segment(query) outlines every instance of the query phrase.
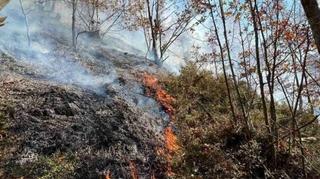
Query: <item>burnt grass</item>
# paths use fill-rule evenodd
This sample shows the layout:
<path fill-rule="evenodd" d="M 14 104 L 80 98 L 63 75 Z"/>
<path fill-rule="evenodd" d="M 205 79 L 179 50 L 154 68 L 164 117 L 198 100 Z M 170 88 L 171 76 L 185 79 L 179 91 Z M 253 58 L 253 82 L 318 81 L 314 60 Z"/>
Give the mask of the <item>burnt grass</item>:
<path fill-rule="evenodd" d="M 115 176 L 127 178 L 128 172 L 128 161 L 132 160 L 136 162 L 141 172 L 146 174 L 153 169 L 148 167 L 156 163 L 153 150 L 157 143 L 158 138 L 149 127 L 150 121 L 155 119 L 141 118 L 139 113 L 130 108 L 124 101 L 117 101 L 88 93 L 77 94 L 58 87 L 47 86 L 39 84 L 32 84 L 34 88 L 27 86 L 30 81 L 19 81 L 19 86 L 15 83 L 2 85 L 1 89 L 5 88 L 10 89 L 7 94 L 1 95 L 7 99 L 12 99 L 11 110 L 6 112 L 7 120 L 10 120 L 10 127 L 7 128 L 8 135 L 13 135 L 17 136 L 17 146 L 11 157 L 6 161 L 0 163 L 6 167 L 11 167 L 20 163 L 21 167 L 27 166 L 40 156 L 51 156 L 56 153 L 69 154 L 73 154 L 79 162 L 75 171 L 75 176 L 82 178 L 96 178 L 98 174 L 96 171 L 110 170 Z M 8 177 L 12 174 L 7 173 Z"/>
<path fill-rule="evenodd" d="M 162 119 L 154 115 L 149 115 L 144 111 L 122 98 L 123 94 L 118 94 L 119 91 L 108 92 L 107 86 L 103 95 L 71 85 L 64 85 L 44 80 L 31 74 L 24 74 L 25 71 L 31 71 L 24 66 L 20 66 L 12 59 L 2 57 L 1 61 L 0 86 L 0 112 L 1 116 L 0 141 L 0 178 L 16 178 L 20 177 L 31 178 L 103 178 L 109 170 L 112 178 L 130 178 L 130 163 L 134 163 L 140 176 L 149 178 L 154 173 L 157 178 L 163 178 L 164 174 L 162 171 L 163 167 L 154 150 L 161 145 L 163 140 L 160 130 L 163 124 Z M 123 83 L 129 79 L 120 78 Z"/>

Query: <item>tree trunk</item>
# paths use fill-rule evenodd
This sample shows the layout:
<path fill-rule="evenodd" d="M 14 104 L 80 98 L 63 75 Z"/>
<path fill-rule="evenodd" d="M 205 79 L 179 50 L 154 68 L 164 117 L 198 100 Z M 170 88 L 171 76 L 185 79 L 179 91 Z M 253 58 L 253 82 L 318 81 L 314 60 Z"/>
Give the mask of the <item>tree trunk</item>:
<path fill-rule="evenodd" d="M 271 133 L 271 129 L 269 125 L 268 113 L 266 101 L 266 96 L 264 90 L 264 82 L 263 78 L 262 67 L 260 59 L 259 37 L 259 35 L 258 30 L 259 32 L 257 18 L 258 18 L 256 13 L 257 13 L 254 6 L 256 6 L 256 4 L 252 5 L 251 1 L 249 1 L 250 9 L 253 22 L 254 31 L 255 43 L 256 60 L 257 72 L 259 80 L 259 83 L 261 98 L 265 123 L 266 126 L 269 133 L 270 135 Z"/>
<path fill-rule="evenodd" d="M 241 110 L 242 116 L 247 129 L 250 130 L 250 127 L 249 122 L 247 118 L 246 111 L 244 106 L 246 102 L 242 100 L 238 84 L 234 70 L 231 56 L 231 52 L 230 50 L 228 37 L 226 23 L 224 9 L 222 0 L 219 0 L 219 4 L 220 8 L 221 16 L 222 21 L 224 38 L 227 51 L 227 55 L 231 72 L 234 88 L 235 88 L 238 100 L 239 105 Z"/>
<path fill-rule="evenodd" d="M 75 27 L 76 19 L 76 14 L 77 6 L 76 8 L 77 4 L 77 0 L 72 0 L 72 45 L 74 50 L 76 50 L 76 31 Z"/>
<path fill-rule="evenodd" d="M 233 104 L 232 98 L 231 95 L 231 91 L 228 80 L 225 64 L 225 60 L 224 58 L 222 42 L 221 43 L 220 37 L 218 32 L 218 28 L 216 22 L 211 3 L 210 4 L 210 0 L 208 0 L 208 4 L 210 5 L 210 14 L 212 22 L 214 26 L 214 30 L 216 37 L 217 42 L 219 47 L 223 70 L 224 79 L 227 90 L 228 97 L 232 114 L 233 119 L 232 117 L 234 123 L 236 124 L 237 122 L 237 118 Z"/>
<path fill-rule="evenodd" d="M 23 4 L 22 0 L 19 0 L 20 5 L 22 13 L 23 13 L 26 27 L 26 32 L 28 43 L 29 48 L 31 45 L 31 40 L 30 35 L 29 24 L 28 20 L 27 15 L 23 6 Z"/>
<path fill-rule="evenodd" d="M 151 9 L 150 7 L 151 5 L 149 0 L 146 0 L 148 13 L 148 17 L 150 25 L 151 36 L 152 40 L 152 53 L 153 53 L 152 55 L 154 56 L 154 60 L 157 65 L 161 66 L 161 58 L 160 60 L 157 48 L 157 33 L 155 31 L 155 24 L 153 23 L 153 19 Z"/>
<path fill-rule="evenodd" d="M 314 39 L 318 49 L 319 54 L 320 52 L 320 11 L 319 2 L 318 4 L 317 0 L 301 0 L 302 5 L 304 9 L 305 13 L 307 17 L 312 30 Z"/>
<path fill-rule="evenodd" d="M 159 55 L 156 47 L 156 43 L 153 43 L 152 52 L 152 54 L 154 58 L 155 63 L 159 66 L 161 66 L 162 65 L 161 60 L 159 57 Z M 154 40 L 153 40 L 154 42 L 156 41 Z"/>

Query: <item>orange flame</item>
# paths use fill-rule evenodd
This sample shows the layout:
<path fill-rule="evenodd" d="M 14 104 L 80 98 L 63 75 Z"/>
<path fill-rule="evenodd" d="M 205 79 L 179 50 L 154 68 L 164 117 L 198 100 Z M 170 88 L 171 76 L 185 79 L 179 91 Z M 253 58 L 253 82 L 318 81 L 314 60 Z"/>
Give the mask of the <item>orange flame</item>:
<path fill-rule="evenodd" d="M 110 174 L 111 176 L 110 171 L 111 170 L 108 170 L 105 176 L 105 179 L 111 179 Z"/>
<path fill-rule="evenodd" d="M 129 162 L 130 174 L 132 179 L 139 179 L 138 172 L 135 164 L 133 164 L 135 163 L 131 161 Z"/>
<path fill-rule="evenodd" d="M 167 127 L 164 132 L 165 141 L 166 147 L 170 153 L 172 153 L 178 150 L 179 148 L 178 144 L 177 143 L 177 138 L 172 129 L 172 127 Z"/>
<path fill-rule="evenodd" d="M 174 109 L 173 105 L 172 105 L 175 99 L 165 91 L 159 83 L 157 78 L 151 75 L 145 73 L 143 78 L 143 82 L 145 86 L 147 89 L 147 95 L 151 96 L 155 96 L 154 97 L 161 105 L 170 116 L 172 119 L 175 111 L 174 110 Z"/>
<path fill-rule="evenodd" d="M 159 102 L 166 112 L 168 114 L 169 114 L 171 120 L 173 120 L 175 111 L 173 105 L 173 103 L 175 99 L 165 91 L 159 83 L 158 79 L 154 76 L 144 73 L 143 80 L 143 82 L 147 90 L 146 92 L 148 96 L 152 96 Z M 176 136 L 173 131 L 172 126 L 171 128 L 172 122 L 164 131 L 165 147 L 156 149 L 157 156 L 161 156 L 165 158 L 167 163 L 166 170 L 167 175 L 169 176 L 173 176 L 174 174 L 172 170 L 172 165 L 173 161 L 172 161 L 174 153 L 179 149 L 178 141 Z"/>

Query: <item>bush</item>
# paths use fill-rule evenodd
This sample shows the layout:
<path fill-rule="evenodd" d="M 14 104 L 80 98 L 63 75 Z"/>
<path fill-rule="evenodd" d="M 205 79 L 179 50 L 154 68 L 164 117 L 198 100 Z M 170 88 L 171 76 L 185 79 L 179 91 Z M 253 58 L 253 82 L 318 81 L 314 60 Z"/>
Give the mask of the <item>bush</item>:
<path fill-rule="evenodd" d="M 252 134 L 248 135 L 248 131 L 240 124 L 234 125 L 230 119 L 230 111 L 225 82 L 223 77 L 214 77 L 212 73 L 206 70 L 202 70 L 195 64 L 190 63 L 181 70 L 181 74 L 177 76 L 172 76 L 162 79 L 162 83 L 166 86 L 167 91 L 175 98 L 175 118 L 174 122 L 179 143 L 180 149 L 174 157 L 174 168 L 177 178 L 188 178 L 192 177 L 201 178 L 264 178 L 269 177 L 277 178 L 286 177 L 299 178 L 303 177 L 303 169 L 299 152 L 289 152 L 286 147 L 277 149 L 277 160 L 275 165 L 273 159 L 273 143 L 269 138 L 265 131 L 262 112 L 259 98 L 252 89 L 250 89 L 246 83 L 241 82 L 240 85 L 241 96 L 247 101 L 252 101 L 252 105 L 247 109 L 250 111 L 250 118 L 256 129 Z M 279 125 L 288 126 L 290 123 L 289 108 L 284 104 L 277 104 L 277 111 L 279 119 Z M 302 135 L 315 135 L 315 131 L 319 131 L 319 125 L 315 124 L 302 130 Z M 299 120 L 301 124 L 312 119 L 315 116 L 305 111 L 300 111 Z M 310 177 L 318 177 L 319 173 L 316 172 L 315 167 L 308 166 L 306 170 Z M 281 127 L 278 131 L 282 134 L 286 134 L 287 130 Z M 281 138 L 280 143 L 286 145 L 287 141 Z M 235 94 L 231 94 L 234 99 Z M 233 106 L 237 107 L 236 102 Z"/>

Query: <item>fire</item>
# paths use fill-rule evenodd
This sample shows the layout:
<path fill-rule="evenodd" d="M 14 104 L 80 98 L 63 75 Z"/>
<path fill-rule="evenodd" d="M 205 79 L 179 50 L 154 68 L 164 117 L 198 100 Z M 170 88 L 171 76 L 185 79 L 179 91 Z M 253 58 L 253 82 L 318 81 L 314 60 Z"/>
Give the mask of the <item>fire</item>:
<path fill-rule="evenodd" d="M 143 82 L 147 90 L 147 95 L 152 96 L 159 102 L 166 112 L 167 113 L 170 115 L 171 119 L 173 119 L 174 111 L 173 103 L 175 99 L 165 91 L 159 83 L 157 78 L 151 75 L 145 73 L 143 78 Z"/>
<path fill-rule="evenodd" d="M 175 99 L 170 95 L 162 87 L 159 83 L 158 79 L 154 76 L 144 73 L 143 80 L 143 82 L 145 86 L 147 91 L 146 90 L 147 95 L 153 97 L 159 102 L 166 112 L 170 117 L 171 121 L 174 119 L 174 115 L 175 111 L 173 105 L 173 103 Z M 179 148 L 178 141 L 176 136 L 172 128 L 173 123 L 171 122 L 169 126 L 165 128 L 164 132 L 165 146 L 164 148 L 160 148 L 156 149 L 156 151 L 157 155 L 165 158 L 167 163 L 166 170 L 167 175 L 169 176 L 173 176 L 174 174 L 172 170 L 173 156 L 175 153 Z"/>
<path fill-rule="evenodd" d="M 177 143 L 177 138 L 172 129 L 172 127 L 167 127 L 164 132 L 165 141 L 166 145 L 166 147 L 170 153 L 173 153 L 179 149 L 179 147 Z"/>
<path fill-rule="evenodd" d="M 110 170 L 109 170 L 106 172 L 105 179 L 111 179 L 111 175 L 110 177 L 111 173 L 110 175 Z"/>
<path fill-rule="evenodd" d="M 133 164 L 135 163 L 131 161 L 129 162 L 130 174 L 132 179 L 139 179 L 139 177 L 137 169 L 135 164 Z"/>
<path fill-rule="evenodd" d="M 146 73 L 145 72 L 143 82 L 146 87 L 151 89 L 155 89 L 159 86 L 158 83 L 158 79 L 155 77 Z"/>
<path fill-rule="evenodd" d="M 173 116 L 174 112 L 174 108 L 173 108 L 172 104 L 174 100 L 174 98 L 168 94 L 167 94 L 165 90 L 161 89 L 157 89 L 156 92 L 156 98 L 163 107 L 167 113 L 171 116 Z"/>

